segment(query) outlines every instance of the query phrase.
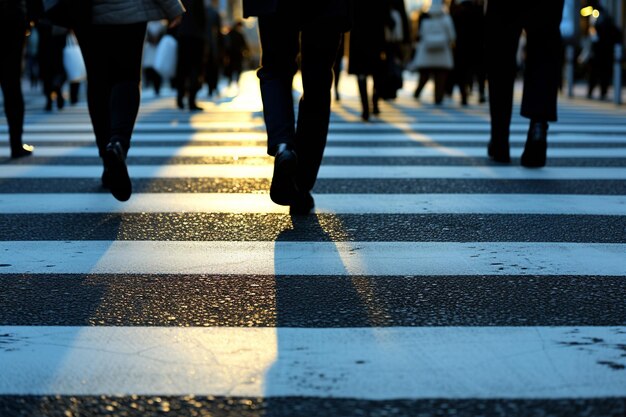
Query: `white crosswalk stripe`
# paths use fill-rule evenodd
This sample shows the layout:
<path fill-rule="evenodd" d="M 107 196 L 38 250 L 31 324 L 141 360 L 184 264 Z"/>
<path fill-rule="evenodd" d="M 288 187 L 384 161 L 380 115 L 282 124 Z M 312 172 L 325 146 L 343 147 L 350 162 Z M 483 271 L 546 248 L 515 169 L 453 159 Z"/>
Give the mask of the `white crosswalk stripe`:
<path fill-rule="evenodd" d="M 172 97 L 145 100 L 134 134 L 129 170 L 137 189 L 129 201 L 121 204 L 99 188 L 101 170 L 85 106 L 52 115 L 28 114 L 24 141 L 37 145 L 33 158 L 12 162 L 2 150 L 0 176 L 0 285 L 19 283 L 9 303 L 0 296 L 0 396 L 132 396 L 302 397 L 387 401 L 394 400 L 597 399 L 626 397 L 626 320 L 602 315 L 604 309 L 622 312 L 625 308 L 595 297 L 584 304 L 600 316 L 568 306 L 566 324 L 529 316 L 539 301 L 493 288 L 520 278 L 529 289 L 541 282 L 566 280 L 574 294 L 578 285 L 613 280 L 610 295 L 626 295 L 626 237 L 607 239 L 607 230 L 588 228 L 585 222 L 623 230 L 626 218 L 626 112 L 565 100 L 560 122 L 550 126 L 548 166 L 539 170 L 492 163 L 485 156 L 489 130 L 487 107 L 437 108 L 419 105 L 407 96 L 383 105 L 381 119 L 369 124 L 358 123 L 358 100 L 348 96 L 335 106 L 325 158 L 343 158 L 322 166 L 315 194 L 316 217 L 287 219 L 288 208 L 272 204 L 266 191 L 273 167 L 265 147 L 266 137 L 258 103 L 245 108 L 236 98 L 231 105 L 206 104 L 212 111 L 191 115 L 171 109 Z M 457 278 L 482 295 L 475 302 L 478 316 L 488 316 L 496 307 L 519 318 L 519 326 L 493 319 L 491 325 L 457 326 L 445 304 L 433 312 L 444 325 L 414 324 L 404 316 L 409 301 L 418 307 L 424 296 L 447 298 L 446 281 Z M 176 285 L 188 276 L 209 280 L 222 301 L 205 307 L 226 318 L 237 308 L 250 317 L 248 324 L 198 324 L 184 315 L 202 307 L 185 302 Z M 295 285 L 327 285 L 327 279 L 350 284 L 368 326 L 355 326 L 343 313 L 345 308 L 329 288 L 327 300 L 291 299 L 279 290 L 282 278 Z M 447 232 L 473 227 L 493 237 L 490 221 L 495 215 L 545 238 L 483 241 L 440 239 L 441 229 L 428 230 L 429 216 L 440 216 Z M 73 296 L 75 278 L 100 302 L 80 313 L 58 306 L 40 311 L 31 297 L 43 281 L 46 293 Z M 358 240 L 367 232 L 350 230 L 349 221 L 378 222 L 383 219 L 401 231 L 420 226 L 427 230 L 421 239 Z M 112 283 L 121 278 L 128 287 L 145 285 L 142 280 L 164 279 L 172 299 L 158 300 L 148 291 L 139 299 L 94 284 L 95 277 Z M 311 306 L 322 316 L 332 304 L 334 325 L 281 325 L 281 306 Z M 205 240 L 199 230 L 182 240 L 158 229 L 160 215 L 174 215 L 170 229 L 185 228 L 191 214 L 211 219 L 216 234 Z M 228 305 L 251 291 L 254 297 L 273 303 L 274 325 L 255 323 L 256 305 Z M 424 294 L 389 295 L 376 286 L 383 281 L 400 292 L 409 278 L 428 281 Z M 526 121 L 516 116 L 512 125 L 512 157 L 519 158 L 525 141 Z M 154 317 L 128 316 L 148 309 L 151 302 L 185 325 L 162 326 Z M 564 217 L 581 222 L 576 241 L 553 234 Z M 127 223 L 142 217 L 157 239 L 141 237 Z M 242 225 L 236 241 L 218 228 L 225 219 Z M 506 192 L 493 193 L 474 187 L 477 182 L 509 184 Z M 411 158 L 448 158 L 434 166 L 396 161 Z M 443 192 L 419 192 L 421 185 L 435 180 L 443 184 Z M 261 225 L 277 232 L 268 240 L 249 231 Z M 402 325 L 380 325 L 379 317 L 405 317 Z M 230 283 L 240 278 L 256 287 L 239 290 Z M 208 192 L 194 188 L 198 182 L 211 179 Z M 598 158 L 598 165 L 579 167 L 576 162 Z M 66 237 L 67 230 L 80 231 L 85 238 Z M 527 305 L 517 310 L 498 299 Z M 604 184 L 614 188 L 604 193 L 593 188 Z M 114 310 L 112 300 L 132 307 Z M 201 158 L 219 158 L 226 161 L 206 163 Z M 8 130 L 0 123 L 0 137 Z"/>
<path fill-rule="evenodd" d="M 502 214 L 554 214 L 620 216 L 626 214 L 626 196 L 550 195 L 518 194 L 347 194 L 321 194 L 316 196 L 316 213 L 343 213 L 366 214 L 376 213 L 405 214 L 449 213 Z M 288 207 L 273 204 L 265 194 L 193 193 L 144 193 L 135 195 L 132 200 L 122 203 L 111 199 L 107 194 L 76 194 L 60 193 L 42 194 L 0 194 L 0 213 L 155 213 L 181 212 L 204 213 L 288 213 Z"/>

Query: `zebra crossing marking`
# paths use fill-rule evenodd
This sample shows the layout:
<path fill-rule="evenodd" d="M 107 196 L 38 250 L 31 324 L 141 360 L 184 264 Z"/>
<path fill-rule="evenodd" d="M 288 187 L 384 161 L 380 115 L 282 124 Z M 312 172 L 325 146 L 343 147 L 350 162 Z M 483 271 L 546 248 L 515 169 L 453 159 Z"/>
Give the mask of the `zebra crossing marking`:
<path fill-rule="evenodd" d="M 315 194 L 316 213 L 372 214 L 377 213 L 400 214 L 432 214 L 443 213 L 466 214 L 544 214 L 622 216 L 626 214 L 626 196 L 526 194 L 322 194 Z M 120 203 L 104 193 L 60 193 L 52 194 L 38 193 L 34 194 L 0 194 L 0 214 L 59 213 L 161 213 L 182 212 L 207 213 L 288 213 L 288 207 L 277 205 L 271 202 L 267 194 L 193 193 L 136 193 L 128 202 Z"/>
<path fill-rule="evenodd" d="M 420 327 L 319 329 L 210 327 L 205 328 L 147 327 L 32 327 L 0 326 L 0 338 L 9 349 L 0 350 L 0 395 L 184 395 L 242 397 L 333 397 L 377 400 L 443 398 L 454 399 L 529 398 L 600 398 L 625 395 L 626 373 L 613 370 L 607 365 L 619 359 L 626 336 L 626 327 Z M 579 349 L 580 343 L 585 343 L 586 349 Z"/>
<path fill-rule="evenodd" d="M 1 241 L 0 249 L 4 259 L 0 274 L 122 273 L 143 274 L 284 275 L 357 275 L 417 276 L 444 275 L 474 276 L 479 275 L 530 275 L 626 276 L 626 244 L 593 243 L 505 242 L 356 242 L 221 241 Z"/>

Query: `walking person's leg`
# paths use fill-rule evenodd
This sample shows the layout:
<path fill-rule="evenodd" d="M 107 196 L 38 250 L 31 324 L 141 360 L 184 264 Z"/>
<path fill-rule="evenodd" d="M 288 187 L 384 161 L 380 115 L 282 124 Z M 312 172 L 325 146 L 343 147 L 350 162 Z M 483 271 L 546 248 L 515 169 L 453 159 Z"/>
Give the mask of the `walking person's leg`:
<path fill-rule="evenodd" d="M 517 20 L 517 15 L 513 11 L 519 8 L 512 4 L 510 0 L 489 0 L 486 15 L 486 65 L 489 84 L 489 101 L 491 125 L 491 134 L 488 149 L 488 156 L 495 161 L 505 163 L 510 163 L 509 137 L 514 85 L 516 74 L 516 56 L 521 30 L 521 22 Z"/>
<path fill-rule="evenodd" d="M 260 83 L 264 117 L 268 139 L 267 150 L 268 154 L 275 157 L 273 178 L 270 188 L 270 197 L 276 204 L 285 205 L 290 205 L 298 195 L 295 180 L 298 158 L 294 149 L 295 145 L 295 118 L 292 91 L 293 78 L 297 70 L 297 63 L 296 59 L 299 51 L 299 28 L 287 11 L 283 11 L 284 15 L 279 14 L 259 17 L 258 22 L 260 39 L 262 51 L 261 66 L 257 72 Z"/>
<path fill-rule="evenodd" d="M 0 63 L 0 83 L 4 99 L 4 109 L 9 129 L 9 138 L 11 150 L 11 157 L 16 158 L 31 155 L 33 147 L 22 143 L 23 128 L 24 120 L 24 104 L 23 95 L 21 87 L 21 72 L 22 56 L 25 40 L 24 25 L 19 22 L 3 22 L 0 26 L 0 55 L 2 59 Z"/>
<path fill-rule="evenodd" d="M 363 74 L 357 75 L 357 81 L 359 92 L 362 110 L 361 117 L 363 121 L 369 121 L 369 114 L 370 116 L 369 108 L 369 104 L 367 84 L 367 75 Z"/>
<path fill-rule="evenodd" d="M 333 79 L 333 68 L 340 41 L 341 32 L 331 30 L 326 26 L 313 22 L 302 29 L 301 44 L 303 94 L 299 102 L 299 106 L 295 148 L 299 158 L 297 176 L 298 198 L 291 206 L 291 214 L 308 214 L 314 206 L 314 201 L 310 193 L 315 183 L 322 160 L 323 154 L 326 144 L 330 120 L 331 94 Z"/>
<path fill-rule="evenodd" d="M 419 99 L 420 96 L 423 89 L 426 85 L 430 77 L 430 73 L 431 72 L 426 69 L 420 69 L 419 72 L 419 79 L 418 84 L 415 91 L 413 95 L 415 99 Z"/>
<path fill-rule="evenodd" d="M 563 0 L 556 0 L 549 3 L 539 2 L 534 3 L 535 7 L 525 18 L 524 26 L 527 34 L 526 63 L 524 77 L 524 88 L 521 109 L 521 115 L 530 119 L 529 129 L 524 152 L 521 161 L 522 165 L 528 167 L 540 167 L 545 165 L 547 145 L 547 136 L 548 122 L 557 121 L 557 99 L 561 66 L 559 53 L 562 43 L 559 26 L 561 21 L 563 6 Z M 536 9 L 541 9 L 541 13 L 532 13 Z"/>
<path fill-rule="evenodd" d="M 145 23 L 124 25 L 91 25 L 77 30 L 77 35 L 86 62 L 88 78 L 88 106 L 100 154 L 104 161 L 103 185 L 109 187 L 114 197 L 121 201 L 127 201 L 133 191 L 125 161 L 140 104 L 140 88 L 142 51 L 146 25 Z"/>

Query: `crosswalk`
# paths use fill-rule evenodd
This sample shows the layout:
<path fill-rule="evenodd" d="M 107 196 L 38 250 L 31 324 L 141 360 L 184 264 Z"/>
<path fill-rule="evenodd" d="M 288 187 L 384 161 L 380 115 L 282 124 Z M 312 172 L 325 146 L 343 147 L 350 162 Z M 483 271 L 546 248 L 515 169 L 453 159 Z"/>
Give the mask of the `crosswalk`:
<path fill-rule="evenodd" d="M 242 87 L 242 96 L 204 103 L 208 110 L 194 115 L 174 109 L 172 96 L 144 98 L 128 161 L 135 194 L 122 204 L 100 188 L 101 168 L 84 104 L 53 115 L 29 109 L 24 140 L 37 146 L 34 158 L 11 161 L 5 148 L 0 155 L 0 409 L 1 417 L 34 415 L 329 416 L 401 416 L 624 415 L 626 406 L 626 110 L 590 103 L 562 100 L 559 123 L 550 126 L 548 167 L 536 170 L 519 167 L 527 125 L 517 114 L 512 121 L 512 165 L 498 165 L 485 158 L 489 114 L 483 105 L 460 108 L 451 102 L 442 108 L 415 102 L 407 91 L 396 101 L 383 103 L 381 118 L 366 124 L 359 122 L 359 102 L 350 92 L 334 105 L 327 151 L 314 193 L 316 215 L 289 217 L 287 208 L 272 204 L 267 195 L 273 162 L 265 153 L 265 138 L 258 90 Z"/>

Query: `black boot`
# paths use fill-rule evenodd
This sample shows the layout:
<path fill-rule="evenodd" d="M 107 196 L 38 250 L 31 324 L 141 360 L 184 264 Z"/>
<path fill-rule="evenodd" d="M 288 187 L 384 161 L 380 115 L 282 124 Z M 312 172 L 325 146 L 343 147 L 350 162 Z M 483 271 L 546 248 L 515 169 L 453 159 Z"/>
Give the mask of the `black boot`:
<path fill-rule="evenodd" d="M 510 128 L 508 124 L 496 122 L 492 118 L 491 127 L 491 136 L 488 145 L 488 157 L 492 160 L 499 163 L 511 163 L 509 144 Z"/>
<path fill-rule="evenodd" d="M 297 154 L 286 143 L 282 143 L 278 145 L 275 155 L 274 168 L 272 180 L 270 187 L 270 197 L 273 202 L 279 205 L 291 205 L 297 197 L 298 190 L 295 182 L 295 178 L 298 162 Z"/>
<path fill-rule="evenodd" d="M 363 121 L 369 121 L 370 114 L 369 111 L 369 105 L 367 91 L 367 79 L 364 77 L 358 77 L 358 85 L 361 102 L 362 108 L 362 112 L 361 117 Z"/>
<path fill-rule="evenodd" d="M 521 157 L 521 166 L 532 168 L 542 167 L 546 165 L 547 142 L 547 137 L 548 123 L 540 121 L 531 121 L 529 127 L 527 138 L 524 151 Z"/>
<path fill-rule="evenodd" d="M 33 146 L 27 144 L 23 144 L 15 147 L 12 146 L 11 153 L 11 159 L 15 159 L 32 155 L 34 148 Z"/>
<path fill-rule="evenodd" d="M 104 158 L 103 157 L 106 175 L 103 175 L 103 187 L 108 185 L 111 193 L 118 201 L 127 201 L 130 197 L 132 193 L 132 184 L 128 172 L 126 162 L 126 152 L 120 142 L 113 139 L 106 147 Z M 104 176 L 108 177 L 105 180 Z"/>

